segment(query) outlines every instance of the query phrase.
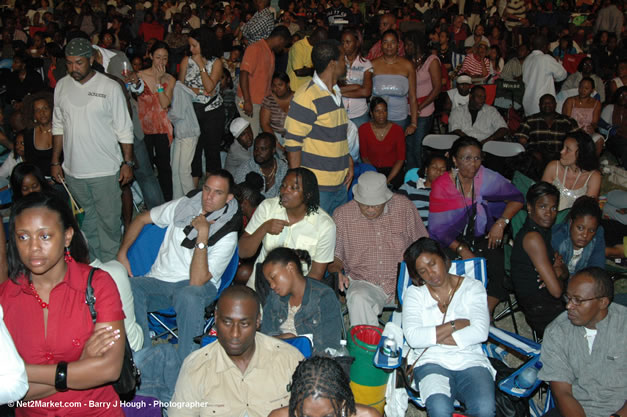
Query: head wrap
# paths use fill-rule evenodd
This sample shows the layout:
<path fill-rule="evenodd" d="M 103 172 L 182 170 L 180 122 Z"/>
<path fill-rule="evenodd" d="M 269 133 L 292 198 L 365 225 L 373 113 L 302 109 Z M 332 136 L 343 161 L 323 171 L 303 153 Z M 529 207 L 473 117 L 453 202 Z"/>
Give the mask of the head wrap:
<path fill-rule="evenodd" d="M 65 56 L 73 56 L 90 57 L 93 55 L 93 51 L 92 46 L 89 40 L 82 38 L 74 38 L 66 45 L 65 52 Z"/>

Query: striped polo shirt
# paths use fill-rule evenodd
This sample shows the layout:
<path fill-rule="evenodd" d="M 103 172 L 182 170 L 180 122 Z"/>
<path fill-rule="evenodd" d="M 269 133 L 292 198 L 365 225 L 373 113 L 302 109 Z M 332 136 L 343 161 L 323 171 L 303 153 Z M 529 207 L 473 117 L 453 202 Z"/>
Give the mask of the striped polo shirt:
<path fill-rule="evenodd" d="M 340 99 L 338 103 L 327 89 L 322 89 L 313 79 L 299 89 L 294 96 L 285 123 L 285 149 L 289 152 L 301 151 L 301 166 L 309 169 L 316 175 L 320 192 L 334 192 L 341 188 L 348 172 L 349 164 L 349 150 L 347 138 L 348 115 Z"/>

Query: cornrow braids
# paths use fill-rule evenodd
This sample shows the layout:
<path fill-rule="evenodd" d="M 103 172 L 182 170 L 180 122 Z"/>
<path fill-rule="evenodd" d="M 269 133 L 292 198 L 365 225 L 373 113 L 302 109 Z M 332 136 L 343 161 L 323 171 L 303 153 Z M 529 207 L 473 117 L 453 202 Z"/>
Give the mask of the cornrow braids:
<path fill-rule="evenodd" d="M 348 377 L 339 364 L 332 358 L 320 356 L 315 356 L 300 363 L 292 376 L 291 393 L 289 405 L 289 417 L 303 416 L 303 405 L 306 398 L 311 397 L 328 399 L 331 403 L 336 417 L 352 416 L 356 413 L 355 400 L 350 385 Z"/>

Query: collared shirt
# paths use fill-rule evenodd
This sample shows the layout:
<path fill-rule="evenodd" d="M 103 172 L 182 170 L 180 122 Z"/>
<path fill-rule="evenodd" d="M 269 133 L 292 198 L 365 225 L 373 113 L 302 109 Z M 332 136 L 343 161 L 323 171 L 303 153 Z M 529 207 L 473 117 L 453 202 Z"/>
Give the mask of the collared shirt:
<path fill-rule="evenodd" d="M 290 394 L 287 389 L 294 371 L 303 356 L 297 349 L 280 340 L 257 332 L 255 336 L 255 351 L 245 372 L 241 371 L 226 353 L 223 347 L 217 341 L 194 352 L 185 359 L 178 377 L 172 401 L 176 406 L 168 408 L 168 416 L 173 417 L 182 417 L 191 416 L 266 417 L 271 411 L 289 405 Z"/>
<path fill-rule="evenodd" d="M 335 250 L 335 256 L 343 262 L 345 273 L 353 279 L 364 280 L 380 287 L 387 295 L 389 300 L 394 300 L 398 264 L 402 259 L 404 250 L 412 243 L 419 238 L 429 236 L 422 222 L 415 206 L 404 196 L 396 194 L 386 204 L 383 212 L 377 219 L 369 220 L 362 214 L 356 201 L 351 201 L 335 210 L 333 218 L 337 228 L 337 238 Z"/>
<path fill-rule="evenodd" d="M 342 102 L 342 98 L 340 89 L 337 84 L 333 85 L 333 93 L 329 90 L 327 85 L 321 80 L 316 71 L 314 73 L 312 80 L 320 89 L 329 93 L 337 106 L 340 106 Z"/>
<path fill-rule="evenodd" d="M 308 215 L 300 221 L 285 227 L 279 235 L 266 234 L 263 238 L 259 255 L 254 264 L 263 262 L 270 251 L 278 247 L 288 247 L 294 249 L 302 249 L 307 250 L 313 262 L 322 263 L 328 263 L 333 261 L 336 238 L 336 227 L 331 217 L 319 207 L 317 212 Z M 286 209 L 280 205 L 280 196 L 264 200 L 257 208 L 245 229 L 245 233 L 252 234 L 268 220 L 277 219 L 289 221 Z M 248 285 L 254 284 L 255 271 L 253 273 Z"/>
<path fill-rule="evenodd" d="M 566 134 L 578 128 L 577 122 L 573 119 L 567 116 L 555 113 L 552 125 L 549 127 L 541 113 L 537 113 L 526 118 L 522 121 L 519 130 L 516 134 L 517 139 L 523 138 L 528 140 L 527 147 L 530 148 L 560 153 Z"/>
<path fill-rule="evenodd" d="M 547 328 L 544 334 L 541 355 L 543 365 L 537 377 L 545 381 L 557 381 L 571 384 L 574 398 L 580 403 L 588 417 L 606 417 L 620 409 L 627 398 L 627 356 L 625 349 L 627 342 L 627 307 L 613 303 L 609 307 L 607 316 L 596 325 L 597 332 L 591 352 L 589 351 L 585 327 L 572 325 L 565 312 L 557 317 Z"/>
<path fill-rule="evenodd" d="M 473 137 L 481 141 L 486 139 L 495 133 L 499 128 L 507 128 L 507 124 L 497 110 L 493 106 L 485 105 L 479 110 L 474 124 L 472 118 L 469 108 L 469 104 L 452 109 L 449 119 L 449 133 L 459 129 L 468 136 Z"/>
<path fill-rule="evenodd" d="M 68 362 L 79 361 L 86 343 L 92 335 L 94 328 L 89 308 L 85 302 L 85 294 L 90 266 L 75 261 L 69 263 L 63 280 L 50 291 L 47 323 L 44 323 L 43 311 L 33 292 L 28 285 L 24 276 L 21 276 L 19 285 L 8 279 L 0 287 L 0 302 L 4 310 L 4 321 L 19 354 L 27 364 L 42 365 L 52 365 L 63 361 Z M 119 398 L 111 384 L 85 390 L 71 390 L 56 393 L 44 398 L 44 403 L 36 407 L 16 409 L 16 416 L 49 416 L 56 415 L 79 416 L 123 416 L 124 414 L 119 406 Z M 97 313 L 97 323 L 106 323 L 124 320 L 124 315 L 117 287 L 107 272 L 99 270 L 93 274 L 92 284 L 96 301 L 94 306 Z M 65 401 L 79 401 L 84 405 L 71 408 L 61 407 L 57 404 Z M 91 401 L 102 404 L 112 404 L 112 409 L 91 405 Z"/>
<path fill-rule="evenodd" d="M 266 178 L 262 173 L 259 165 L 255 162 L 254 158 L 250 158 L 236 169 L 234 174 L 234 181 L 238 184 L 242 183 L 245 179 L 247 174 L 251 172 L 258 173 L 263 178 L 264 184 L 261 194 L 267 198 L 277 197 L 279 195 L 279 191 L 282 181 L 285 176 L 288 169 L 287 163 L 276 155 L 274 157 L 276 164 L 275 180 L 272 187 L 266 191 Z"/>
<path fill-rule="evenodd" d="M 267 39 L 274 28 L 274 15 L 271 9 L 268 7 L 260 11 L 257 11 L 249 21 L 244 26 L 242 30 L 243 36 L 252 44 L 262 39 Z"/>
<path fill-rule="evenodd" d="M 525 60 L 522 66 L 522 74 L 525 85 L 525 92 L 523 98 L 523 105 L 526 115 L 531 115 L 539 112 L 539 100 L 542 95 L 549 94 L 555 96 L 555 82 L 564 81 L 568 74 L 562 65 L 553 57 L 538 50 L 533 50 Z"/>
<path fill-rule="evenodd" d="M 246 48 L 240 67 L 240 71 L 246 71 L 249 75 L 249 92 L 251 100 L 253 104 L 261 104 L 266 96 L 271 94 L 271 82 L 275 67 L 275 56 L 265 39 L 263 39 Z M 243 97 L 242 87 L 241 82 L 237 88 L 237 93 L 238 97 Z"/>

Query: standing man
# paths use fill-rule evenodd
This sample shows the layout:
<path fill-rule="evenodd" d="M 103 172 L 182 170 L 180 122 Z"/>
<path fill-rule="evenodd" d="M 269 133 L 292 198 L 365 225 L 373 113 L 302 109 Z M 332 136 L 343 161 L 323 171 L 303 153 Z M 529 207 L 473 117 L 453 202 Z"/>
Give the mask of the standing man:
<path fill-rule="evenodd" d="M 314 71 L 311 56 L 313 48 L 319 41 L 326 40 L 328 35 L 327 30 L 323 27 L 316 27 L 311 35 L 294 43 L 289 50 L 287 66 L 286 72 L 290 79 L 290 86 L 293 91 L 298 91 L 299 88 L 311 81 Z"/>
<path fill-rule="evenodd" d="M 523 98 L 523 105 L 526 117 L 527 116 L 540 112 L 539 105 L 539 100 L 542 95 L 547 94 L 555 95 L 555 82 L 559 82 L 565 80 L 568 74 L 562 65 L 552 55 L 548 54 L 547 39 L 542 35 L 537 35 L 532 42 L 533 50 L 530 54 L 524 61 L 522 68 L 522 76 L 525 87 L 525 92 Z"/>
<path fill-rule="evenodd" d="M 583 270 L 570 279 L 564 298 L 566 302 L 566 310 L 551 323 L 545 331 L 541 354 L 543 366 L 538 375 L 541 380 L 549 381 L 552 392 L 556 401 L 556 407 L 544 415 L 552 417 L 627 417 L 627 356 L 624 351 L 627 344 L 627 310 L 624 306 L 613 303 L 614 285 L 607 273 L 599 267 L 591 267 Z"/>
<path fill-rule="evenodd" d="M 353 162 L 350 156 L 347 137 L 348 116 L 343 104 L 340 90 L 336 81 L 346 73 L 344 50 L 338 42 L 333 40 L 325 40 L 316 44 L 312 51 L 312 60 L 315 72 L 311 81 L 294 95 L 285 123 L 286 133 L 285 148 L 287 152 L 289 168 L 305 167 L 313 171 L 317 178 L 320 192 L 320 207 L 331 215 L 335 209 L 347 201 L 347 187 L 351 184 L 353 176 Z"/>
<path fill-rule="evenodd" d="M 254 0 L 254 3 L 258 10 L 247 23 L 244 24 L 242 28 L 242 34 L 244 38 L 248 43 L 250 45 L 262 39 L 268 38 L 275 26 L 274 22 L 275 18 L 272 10 L 269 6 L 270 4 L 270 0 Z"/>
<path fill-rule="evenodd" d="M 54 91 L 53 136 L 53 153 L 51 163 L 51 176 L 58 182 L 65 180 L 74 197 L 86 212 L 82 228 L 88 242 L 91 257 L 106 262 L 115 259 L 121 236 L 121 186 L 129 183 L 133 177 L 133 127 L 122 89 L 118 83 L 90 68 L 94 60 L 91 43 L 87 39 L 75 38 L 68 43 L 65 50 L 68 74 L 59 81 Z M 61 167 L 61 154 L 64 162 Z"/>
<path fill-rule="evenodd" d="M 273 29 L 268 39 L 262 39 L 246 48 L 240 67 L 240 80 L 237 93 L 237 103 L 240 116 L 249 122 L 255 138 L 261 131 L 259 117 L 262 102 L 266 96 L 271 95 L 271 82 L 275 67 L 275 54 L 281 53 L 292 39 L 287 27 L 281 25 Z"/>

